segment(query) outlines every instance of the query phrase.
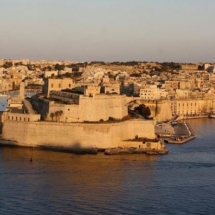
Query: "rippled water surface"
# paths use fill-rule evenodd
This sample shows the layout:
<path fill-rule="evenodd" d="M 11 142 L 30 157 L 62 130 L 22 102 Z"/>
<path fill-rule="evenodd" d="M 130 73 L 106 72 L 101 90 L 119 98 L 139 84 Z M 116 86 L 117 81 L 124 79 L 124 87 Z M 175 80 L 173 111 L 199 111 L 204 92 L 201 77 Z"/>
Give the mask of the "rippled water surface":
<path fill-rule="evenodd" d="M 117 156 L 105 157 L 102 153 L 96 156 L 92 155 L 77 156 L 72 154 L 38 150 L 32 150 L 24 148 L 18 148 L 0 147 L 0 214 L 5 215 L 18 214 L 22 215 L 27 214 L 102 214 L 170 214 L 174 215 L 193 214 L 215 214 L 215 119 L 200 119 L 189 121 L 199 138 L 180 146 L 172 145 L 167 145 L 170 151 L 169 155 L 159 156 L 135 155 Z M 32 156 L 33 162 L 28 162 Z"/>

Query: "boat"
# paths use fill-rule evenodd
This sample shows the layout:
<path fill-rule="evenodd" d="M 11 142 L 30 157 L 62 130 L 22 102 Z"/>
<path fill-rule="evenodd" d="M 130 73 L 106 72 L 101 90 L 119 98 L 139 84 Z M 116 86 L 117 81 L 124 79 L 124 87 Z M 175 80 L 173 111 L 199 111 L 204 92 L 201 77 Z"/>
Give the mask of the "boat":
<path fill-rule="evenodd" d="M 215 114 L 211 114 L 210 113 L 209 118 L 215 118 Z"/>

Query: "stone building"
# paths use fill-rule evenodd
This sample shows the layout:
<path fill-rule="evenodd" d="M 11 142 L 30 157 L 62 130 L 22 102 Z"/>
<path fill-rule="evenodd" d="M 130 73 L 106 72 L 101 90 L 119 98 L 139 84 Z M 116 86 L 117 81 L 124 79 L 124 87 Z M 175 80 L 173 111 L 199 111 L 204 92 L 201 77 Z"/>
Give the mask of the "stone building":
<path fill-rule="evenodd" d="M 73 89 L 71 88 L 75 87 L 75 85 L 73 81 L 73 79 L 69 78 L 64 78 L 60 79 L 54 78 L 45 78 L 44 80 L 43 93 L 48 97 L 49 97 L 50 91 L 61 91 L 63 89 Z"/>
<path fill-rule="evenodd" d="M 207 115 L 213 108 L 213 104 L 214 106 L 213 100 L 199 99 L 177 99 L 179 100 L 175 100 L 171 101 L 171 108 L 173 116 L 176 115 L 184 117 L 193 116 L 198 116 Z"/>
<path fill-rule="evenodd" d="M 167 97 L 168 93 L 165 89 L 160 89 L 156 87 L 158 86 L 152 85 L 151 86 L 143 89 L 140 89 L 140 97 L 146 100 L 152 100 L 165 99 Z"/>

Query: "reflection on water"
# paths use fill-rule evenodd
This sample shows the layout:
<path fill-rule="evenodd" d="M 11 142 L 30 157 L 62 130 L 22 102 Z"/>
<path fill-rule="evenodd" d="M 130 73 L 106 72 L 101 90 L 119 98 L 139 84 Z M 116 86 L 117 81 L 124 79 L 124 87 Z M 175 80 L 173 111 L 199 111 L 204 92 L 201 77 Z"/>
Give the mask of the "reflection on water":
<path fill-rule="evenodd" d="M 135 197 L 135 193 L 130 191 L 137 190 L 137 195 L 139 187 L 143 183 L 150 184 L 153 179 L 153 164 L 155 157 L 137 155 L 108 157 L 101 154 L 94 156 L 87 155 L 80 156 L 63 153 L 35 150 L 16 148 L 1 148 L 1 158 L 0 162 L 4 164 L 1 174 L 1 180 L 5 181 L 7 187 L 1 187 L 7 201 L 11 199 L 16 206 L 25 204 L 25 208 L 34 207 L 38 210 L 45 210 L 45 207 L 53 207 L 60 202 L 60 209 L 65 213 L 67 209 L 73 210 L 78 213 L 82 211 L 94 212 L 101 208 L 107 210 L 112 205 L 112 211 L 119 211 L 120 213 L 127 210 L 128 205 L 124 205 L 125 209 L 120 209 L 116 203 L 117 199 L 122 202 L 131 197 Z M 19 194 L 19 198 L 12 197 L 13 192 Z M 33 163 L 29 162 L 29 157 L 33 157 Z M 56 213 L 56 208 L 53 212 L 51 208 L 52 213 Z M 6 196 L 10 197 L 8 200 Z"/>
<path fill-rule="evenodd" d="M 198 138 L 190 142 L 180 146 L 168 145 L 170 151 L 169 155 L 159 156 L 135 155 L 115 156 L 105 156 L 101 153 L 97 155 L 88 155 L 80 156 L 67 153 L 62 153 L 24 148 L 0 147 L 0 215 L 15 214 L 124 214 L 214 214 L 215 188 L 214 182 L 215 176 L 215 144 L 213 140 L 215 136 L 213 129 L 215 120 L 207 119 L 190 120 L 190 123 L 196 132 Z M 32 156 L 33 162 L 28 161 Z"/>
<path fill-rule="evenodd" d="M 9 98 L 5 97 L 0 97 L 0 111 L 4 111 L 7 105 L 7 99 Z M 30 97 L 36 94 L 34 93 L 36 92 L 27 91 L 26 92 L 26 96 Z M 17 92 L 9 93 L 9 96 L 13 98 L 13 97 L 17 97 L 18 95 L 18 90 Z"/>
<path fill-rule="evenodd" d="M 5 107 L 6 109 L 7 102 L 7 98 L 3 97 L 0 97 L 0 111 L 4 111 Z"/>

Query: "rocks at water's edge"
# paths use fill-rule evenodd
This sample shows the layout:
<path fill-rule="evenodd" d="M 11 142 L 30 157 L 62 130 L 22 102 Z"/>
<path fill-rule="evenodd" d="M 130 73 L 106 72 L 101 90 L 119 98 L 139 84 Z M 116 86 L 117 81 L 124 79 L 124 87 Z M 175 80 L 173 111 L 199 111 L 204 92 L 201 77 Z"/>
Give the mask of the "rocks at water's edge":
<path fill-rule="evenodd" d="M 110 148 L 105 150 L 104 154 L 107 155 L 111 155 L 128 154 L 139 154 L 156 155 L 163 155 L 168 153 L 169 152 L 168 149 L 165 148 L 161 149 L 157 150 L 159 149 L 146 149 L 136 148 L 130 147 L 132 148 L 126 148 L 119 147 L 115 148 Z"/>

